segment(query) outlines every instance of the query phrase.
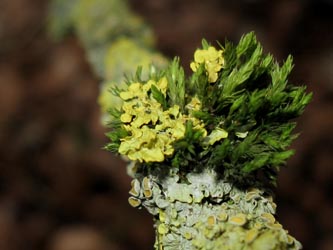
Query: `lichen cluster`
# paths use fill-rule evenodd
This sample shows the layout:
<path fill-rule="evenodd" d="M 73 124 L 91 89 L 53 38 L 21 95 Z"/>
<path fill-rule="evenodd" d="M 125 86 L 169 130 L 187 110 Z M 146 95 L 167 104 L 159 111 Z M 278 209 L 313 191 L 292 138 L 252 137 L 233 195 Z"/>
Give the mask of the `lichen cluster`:
<path fill-rule="evenodd" d="M 123 112 L 120 117 L 120 120 L 123 124 L 128 136 L 122 138 L 118 151 L 121 154 L 127 156 L 130 160 L 142 162 L 161 162 L 165 160 L 165 157 L 172 156 L 174 152 L 173 143 L 178 140 L 184 138 L 186 129 L 185 126 L 186 122 L 192 122 L 194 129 L 200 130 L 204 136 L 207 132 L 203 127 L 203 123 L 195 117 L 184 115 L 180 112 L 180 108 L 177 104 L 167 109 L 163 109 L 163 105 L 156 100 L 153 93 L 157 93 L 161 95 L 165 98 L 168 84 L 167 79 L 163 77 L 158 81 L 149 80 L 146 84 L 138 83 L 133 83 L 128 87 L 127 91 L 120 92 L 120 97 L 124 102 L 122 106 Z"/>
<path fill-rule="evenodd" d="M 190 66 L 194 73 L 187 79 L 177 57 L 165 70 L 152 69 L 147 78 L 143 80 L 140 68 L 124 88 L 114 88 L 113 93 L 122 100 L 120 106 L 109 111 L 112 116 L 110 126 L 111 130 L 107 135 L 111 141 L 106 148 L 131 160 L 127 171 L 133 178 L 129 202 L 134 207 L 144 207 L 154 216 L 156 233 L 155 249 L 163 250 L 186 249 L 273 249 L 301 249 L 301 244 L 291 236 L 275 219 L 276 206 L 269 191 L 275 183 L 278 170 L 294 152 L 287 148 L 296 136 L 291 133 L 296 124 L 291 120 L 300 115 L 311 98 L 305 91 L 305 87 L 295 86 L 289 83 L 287 78 L 292 68 L 291 56 L 280 66 L 271 55 L 264 55 L 261 46 L 256 39 L 253 32 L 243 36 L 237 47 L 227 41 L 224 47 L 216 48 L 203 40 L 203 47 L 194 53 L 194 59 Z"/>
<path fill-rule="evenodd" d="M 153 170 L 147 175 L 143 175 L 141 170 L 137 170 L 132 181 L 129 202 L 133 207 L 144 207 L 155 216 L 156 239 L 155 248 L 167 250 L 186 249 L 228 249 L 232 250 L 245 249 L 261 250 L 301 249 L 300 243 L 291 236 L 274 217 L 276 206 L 271 196 L 262 190 L 253 187 L 246 190 L 239 189 L 231 183 L 219 179 L 215 171 L 207 170 L 197 173 L 189 173 L 186 177 L 189 183 L 179 183 L 178 174 L 170 172 L 161 181 L 160 177 L 165 170 L 157 168 Z"/>
<path fill-rule="evenodd" d="M 161 104 L 149 96 L 148 92 L 153 86 L 164 95 L 165 95 L 167 84 L 166 78 L 162 78 L 159 82 L 149 81 L 144 85 L 140 83 L 131 84 L 126 92 L 121 92 L 120 96 L 124 101 L 122 108 L 124 112 L 119 119 L 125 124 L 124 126 L 129 135 L 122 140 L 119 149 L 119 153 L 128 156 L 130 160 L 137 160 L 141 162 L 162 162 L 165 158 L 165 156 L 169 156 L 173 154 L 174 149 L 172 146 L 173 142 L 183 137 L 185 132 L 185 127 L 182 121 L 182 117 L 179 111 L 179 107 L 176 105 L 164 111 Z"/>

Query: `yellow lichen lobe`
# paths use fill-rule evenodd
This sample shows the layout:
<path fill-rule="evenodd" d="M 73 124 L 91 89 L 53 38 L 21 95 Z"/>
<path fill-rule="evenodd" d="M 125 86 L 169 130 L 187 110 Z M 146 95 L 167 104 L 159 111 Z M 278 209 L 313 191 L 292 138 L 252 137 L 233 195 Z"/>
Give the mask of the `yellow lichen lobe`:
<path fill-rule="evenodd" d="M 189 232 L 185 232 L 184 234 L 184 238 L 188 240 L 191 240 L 192 238 L 192 234 Z"/>
<path fill-rule="evenodd" d="M 247 219 L 245 214 L 240 213 L 240 214 L 235 215 L 229 218 L 229 223 L 234 224 L 232 225 L 243 226 L 247 221 Z"/>
<path fill-rule="evenodd" d="M 207 222 L 208 226 L 213 226 L 216 222 L 215 216 L 210 216 L 207 218 Z"/>
<path fill-rule="evenodd" d="M 160 208 L 159 213 L 159 219 L 161 222 L 165 222 L 166 218 L 166 213 L 162 210 Z"/>
<path fill-rule="evenodd" d="M 208 49 L 199 49 L 195 51 L 194 56 L 194 60 L 190 65 L 191 68 L 195 73 L 201 64 L 204 64 L 208 77 L 208 81 L 211 83 L 216 82 L 216 81 L 218 77 L 218 72 L 222 69 L 224 65 L 223 50 L 216 50 L 216 48 L 212 46 L 208 47 Z"/>
<path fill-rule="evenodd" d="M 273 215 L 269 213 L 263 213 L 262 215 L 261 213 L 261 218 L 262 218 L 268 222 L 268 223 L 272 223 L 272 225 L 275 221 L 275 219 Z"/>
<path fill-rule="evenodd" d="M 190 102 L 186 105 L 186 107 L 190 112 L 193 111 L 198 111 L 200 110 L 202 105 L 201 102 L 197 96 L 196 96 L 192 98 Z"/>
<path fill-rule="evenodd" d="M 160 225 L 159 223 L 158 229 L 158 233 L 163 235 L 167 233 L 169 231 L 167 225 L 163 223 L 161 223 Z"/>
<path fill-rule="evenodd" d="M 221 128 L 215 128 L 204 140 L 204 145 L 209 146 L 207 145 L 212 145 L 216 142 L 228 137 L 228 132 L 225 130 Z"/>
<path fill-rule="evenodd" d="M 129 197 L 128 200 L 129 204 L 133 207 L 138 207 L 141 203 L 142 202 L 138 199 L 134 197 Z"/>
<path fill-rule="evenodd" d="M 153 192 L 151 188 L 152 184 L 149 178 L 147 176 L 145 177 L 144 177 L 142 182 L 143 190 L 144 190 L 143 193 L 146 198 L 151 198 L 153 194 Z"/>
<path fill-rule="evenodd" d="M 253 241 L 258 235 L 258 230 L 254 228 L 250 229 L 250 230 L 246 232 L 245 238 L 245 242 L 249 244 L 249 243 L 253 242 Z"/>
<path fill-rule="evenodd" d="M 139 196 L 140 192 L 139 194 L 140 190 L 140 184 L 138 180 L 137 179 L 133 179 L 131 182 L 131 191 L 130 189 L 129 194 L 130 194 L 134 196 Z"/>
<path fill-rule="evenodd" d="M 149 178 L 146 176 L 145 178 L 144 176 L 142 183 L 144 190 L 146 190 L 150 189 L 150 185 L 151 186 Z"/>
<path fill-rule="evenodd" d="M 153 193 L 152 194 L 152 190 L 144 190 L 144 192 L 143 192 L 145 197 L 147 198 L 151 198 Z"/>

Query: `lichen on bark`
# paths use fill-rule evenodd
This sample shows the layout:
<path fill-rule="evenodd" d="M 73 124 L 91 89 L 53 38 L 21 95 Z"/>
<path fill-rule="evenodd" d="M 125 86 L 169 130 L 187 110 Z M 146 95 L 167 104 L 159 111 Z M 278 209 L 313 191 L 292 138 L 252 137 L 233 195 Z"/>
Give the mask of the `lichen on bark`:
<path fill-rule="evenodd" d="M 275 218 L 276 206 L 270 193 L 255 187 L 242 189 L 224 180 L 213 170 L 206 169 L 193 173 L 188 173 L 185 177 L 186 183 L 180 180 L 179 175 L 172 170 L 168 172 L 161 166 L 150 170 L 139 167 L 132 174 L 133 178 L 129 201 L 132 206 L 147 209 L 154 217 L 154 225 L 156 233 L 155 249 L 175 250 L 180 249 L 228 249 L 232 250 L 243 249 L 301 249 L 301 244 L 289 234 Z"/>
<path fill-rule="evenodd" d="M 151 72 L 146 81 L 138 75 L 133 81 L 129 80 L 127 88 L 116 92 L 123 102 L 121 107 L 110 112 L 113 116 L 109 137 L 112 141 L 105 147 L 134 161 L 129 164 L 128 172 L 133 178 L 129 201 L 133 207 L 146 208 L 154 217 L 154 225 L 156 232 L 155 249 L 301 249 L 301 244 L 289 234 L 275 218 L 276 206 L 273 200 L 272 188 L 276 183 L 277 171 L 294 152 L 287 147 L 296 136 L 291 133 L 296 124 L 292 120 L 302 113 L 311 96 L 305 92 L 305 87 L 295 86 L 288 82 L 288 76 L 293 66 L 291 56 L 280 66 L 270 54 L 265 55 L 253 32 L 243 36 L 237 46 L 227 42 L 224 47 L 216 48 L 203 39 L 203 47 L 195 52 L 191 67 L 194 73 L 187 79 L 177 57 L 166 70 Z"/>
<path fill-rule="evenodd" d="M 133 178 L 129 201 L 133 207 L 144 208 L 153 215 L 156 234 L 155 249 L 254 249 L 301 249 L 301 244 L 289 234 L 275 218 L 276 206 L 273 200 L 272 188 L 274 187 L 279 169 L 293 153 L 288 147 L 296 136 L 292 132 L 295 126 L 294 118 L 300 116 L 312 95 L 305 92 L 305 87 L 291 85 L 288 78 L 293 66 L 291 55 L 281 65 L 269 54 L 264 53 L 253 32 L 243 36 L 237 46 L 228 42 L 215 47 L 203 39 L 202 46 L 194 52 L 194 58 L 190 65 L 193 75 L 186 77 L 177 57 L 166 68 L 167 60 L 153 49 L 153 32 L 142 20 L 128 9 L 125 1 L 113 0 L 77 0 L 73 1 L 55 0 L 51 2 L 50 29 L 55 36 L 59 38 L 73 31 L 80 39 L 87 52 L 87 57 L 96 73 L 103 81 L 100 99 L 105 124 L 109 124 L 110 130 L 106 135 L 111 139 L 105 148 L 131 160 L 128 166 L 128 172 Z M 135 72 L 138 64 L 144 66 Z"/>

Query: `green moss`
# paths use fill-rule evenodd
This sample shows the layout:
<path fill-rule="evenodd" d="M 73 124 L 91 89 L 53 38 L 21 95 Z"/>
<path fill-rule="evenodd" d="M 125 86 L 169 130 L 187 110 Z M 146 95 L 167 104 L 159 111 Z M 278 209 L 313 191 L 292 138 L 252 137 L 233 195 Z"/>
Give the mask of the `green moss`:
<path fill-rule="evenodd" d="M 164 109 L 175 105 L 179 106 L 183 116 L 190 116 L 196 118 L 202 122 L 204 126 L 183 121 L 186 128 L 185 136 L 174 142 L 175 153 L 171 155 L 166 155 L 164 164 L 187 171 L 195 171 L 203 167 L 213 169 L 222 174 L 223 178 L 241 185 L 249 186 L 258 184 L 258 174 L 262 175 L 261 185 L 275 184 L 277 171 L 294 152 L 288 148 L 296 135 L 291 134 L 295 124 L 294 119 L 300 115 L 311 98 L 311 94 L 307 94 L 304 87 L 296 86 L 289 83 L 288 78 L 292 68 L 292 59 L 290 55 L 281 66 L 273 60 L 272 56 L 263 54 L 261 46 L 256 39 L 254 33 L 250 33 L 242 37 L 237 46 L 227 42 L 224 48 L 218 50 L 209 45 L 206 49 L 196 51 L 195 72 L 187 79 L 177 57 L 167 69 L 155 72 L 150 74 L 151 79 L 145 80 L 140 76 L 128 81 L 129 86 L 139 82 L 144 85 L 151 80 L 165 77 L 168 83 L 166 95 L 160 101 L 156 95 L 152 96 L 162 104 Z M 190 108 L 193 104 L 194 97 L 198 108 L 194 110 Z M 213 72 L 214 83 L 209 75 L 212 69 L 217 70 Z M 206 47 L 208 43 L 204 41 L 203 43 Z M 148 164 L 154 166 L 160 163 Z M 154 125 L 147 123 L 148 127 Z M 137 100 L 139 106 L 140 100 Z M 214 63 L 210 61 L 214 59 Z"/>

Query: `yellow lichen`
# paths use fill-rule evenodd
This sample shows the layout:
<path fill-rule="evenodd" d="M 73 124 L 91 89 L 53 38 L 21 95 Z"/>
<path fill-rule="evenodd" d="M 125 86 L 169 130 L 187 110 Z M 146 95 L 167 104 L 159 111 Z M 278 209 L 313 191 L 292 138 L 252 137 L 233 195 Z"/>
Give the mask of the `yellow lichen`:
<path fill-rule="evenodd" d="M 138 180 L 137 179 L 133 179 L 131 182 L 131 191 L 130 189 L 129 194 L 133 195 L 134 196 L 139 196 L 140 192 L 139 194 L 140 188 L 140 184 Z"/>
<path fill-rule="evenodd" d="M 126 91 L 121 92 L 120 96 L 123 101 L 122 109 L 123 113 L 120 117 L 121 122 L 123 122 L 123 126 L 129 135 L 122 139 L 118 151 L 121 155 L 126 155 L 130 160 L 142 162 L 163 162 L 166 156 L 171 156 L 174 151 L 172 143 L 184 137 L 185 133 L 185 125 L 187 121 L 191 121 L 194 129 L 202 131 L 203 136 L 207 135 L 204 125 L 200 120 L 190 116 L 181 114 L 180 107 L 176 105 L 164 110 L 159 102 L 152 97 L 150 91 L 153 84 L 165 97 L 167 92 L 168 80 L 164 77 L 157 81 L 150 80 L 146 83 L 140 83 L 136 82 L 131 84 Z"/>
<path fill-rule="evenodd" d="M 189 232 L 185 232 L 183 236 L 184 236 L 185 239 L 190 240 L 192 239 L 192 234 Z"/>
<path fill-rule="evenodd" d="M 242 226 L 247 222 L 246 215 L 244 214 L 239 214 L 235 215 L 229 218 L 229 223 L 234 224 L 232 225 Z"/>
<path fill-rule="evenodd" d="M 151 188 L 151 184 L 149 178 L 148 177 L 144 177 L 142 183 L 144 191 L 145 190 L 149 190 Z"/>
<path fill-rule="evenodd" d="M 245 238 L 245 242 L 249 244 L 249 243 L 253 242 L 253 241 L 258 235 L 258 230 L 254 228 L 246 232 Z"/>
<path fill-rule="evenodd" d="M 166 218 L 166 213 L 162 210 L 160 208 L 159 213 L 159 219 L 161 222 L 165 222 Z"/>
<path fill-rule="evenodd" d="M 119 154 L 127 155 L 130 160 L 137 160 L 141 162 L 162 162 L 165 158 L 165 156 L 170 156 L 173 152 L 172 144 L 174 141 L 183 137 L 185 132 L 185 127 L 182 121 L 182 116 L 179 111 L 179 107 L 176 105 L 167 110 L 163 111 L 160 103 L 150 96 L 149 91 L 153 85 L 160 90 L 163 95 L 166 95 L 167 85 L 167 81 L 165 77 L 156 82 L 150 79 L 146 84 L 138 83 L 132 83 L 127 90 L 120 93 L 120 96 L 124 102 L 121 109 L 125 112 L 121 115 L 120 120 L 125 124 L 124 128 L 128 131 L 130 135 L 122 139 L 119 149 Z"/>
<path fill-rule="evenodd" d="M 131 132 L 131 135 L 126 137 L 122 139 L 122 141 L 118 150 L 120 154 L 126 155 L 132 160 L 137 160 L 141 161 L 145 160 L 146 162 L 157 161 L 159 162 L 164 160 L 164 155 L 162 149 L 157 147 L 156 143 L 158 139 L 156 133 L 146 126 L 144 126 L 141 128 L 136 128 L 129 126 L 127 131 Z"/>
<path fill-rule="evenodd" d="M 215 50 L 217 49 L 211 46 L 207 49 L 197 50 L 196 51 L 194 55 L 194 60 L 190 65 L 191 68 L 195 73 L 201 64 L 204 63 L 206 72 L 207 72 L 208 77 L 208 81 L 211 83 L 216 82 L 216 81 L 218 77 L 218 73 L 222 68 L 224 65 L 223 50 Z"/>
<path fill-rule="evenodd" d="M 151 198 L 153 193 L 152 194 L 152 190 L 144 190 L 144 192 L 143 193 L 146 198 Z"/>
<path fill-rule="evenodd" d="M 163 235 L 164 234 L 165 234 L 169 231 L 167 226 L 165 225 L 167 224 L 162 223 L 160 225 L 159 223 L 158 229 L 158 233 Z"/>
<path fill-rule="evenodd" d="M 275 221 L 275 219 L 273 215 L 269 213 L 263 213 L 262 215 L 261 213 L 261 218 L 262 218 L 268 222 L 269 223 L 274 223 Z"/>
<path fill-rule="evenodd" d="M 218 220 L 222 221 L 226 221 L 228 218 L 228 214 L 224 212 L 221 212 L 217 217 Z"/>
<path fill-rule="evenodd" d="M 208 226 L 213 226 L 216 222 L 215 216 L 210 216 L 207 218 L 207 222 Z"/>
<path fill-rule="evenodd" d="M 248 189 L 245 196 L 245 200 L 248 201 L 253 200 L 251 199 L 255 199 L 259 197 L 260 197 L 260 191 L 258 189 L 254 188 L 253 188 L 249 190 Z"/>
<path fill-rule="evenodd" d="M 205 138 L 204 143 L 205 146 L 212 145 L 216 142 L 228 137 L 228 132 L 221 128 L 216 128 Z"/>
<path fill-rule="evenodd" d="M 201 102 L 198 98 L 197 96 L 196 96 L 192 98 L 190 102 L 186 105 L 186 108 L 190 111 L 199 111 L 201 108 Z"/>
<path fill-rule="evenodd" d="M 204 123 L 200 120 L 194 117 L 188 116 L 189 117 L 185 117 L 185 120 L 191 121 L 193 126 L 193 129 L 198 130 L 202 132 L 202 137 L 206 137 L 207 135 L 207 131 L 204 126 Z"/>
<path fill-rule="evenodd" d="M 138 199 L 134 197 L 129 197 L 128 200 L 129 204 L 133 207 L 138 207 L 141 203 L 142 202 Z"/>
<path fill-rule="evenodd" d="M 256 221 L 253 226 L 255 228 L 259 230 L 263 228 L 264 225 L 260 222 L 258 221 Z"/>

